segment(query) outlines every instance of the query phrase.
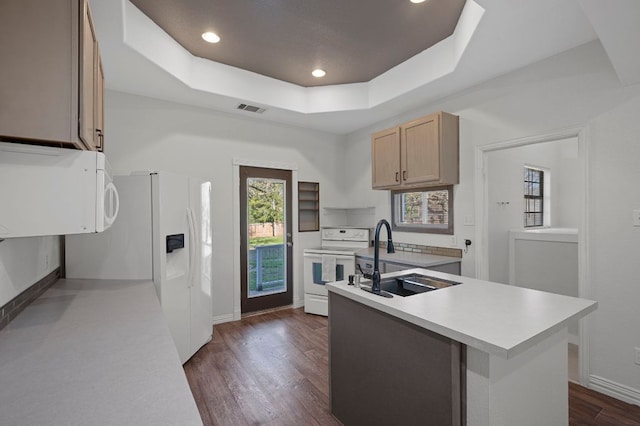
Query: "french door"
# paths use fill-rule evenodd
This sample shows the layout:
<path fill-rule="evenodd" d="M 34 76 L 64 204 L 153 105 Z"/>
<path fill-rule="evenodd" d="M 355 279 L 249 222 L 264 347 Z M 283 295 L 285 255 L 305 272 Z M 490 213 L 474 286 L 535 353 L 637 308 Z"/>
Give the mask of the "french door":
<path fill-rule="evenodd" d="M 286 170 L 241 166 L 240 171 L 241 276 L 241 313 L 257 311 L 291 304 L 293 299 L 292 264 L 292 196 L 291 171 Z"/>

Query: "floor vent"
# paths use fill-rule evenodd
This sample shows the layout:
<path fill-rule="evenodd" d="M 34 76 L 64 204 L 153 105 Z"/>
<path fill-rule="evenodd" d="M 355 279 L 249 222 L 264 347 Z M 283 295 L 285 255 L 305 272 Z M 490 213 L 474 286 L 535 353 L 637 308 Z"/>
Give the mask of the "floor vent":
<path fill-rule="evenodd" d="M 241 104 L 240 104 L 236 107 L 237 109 L 255 113 L 263 113 L 266 109 L 251 105 L 248 105 L 243 103 Z"/>

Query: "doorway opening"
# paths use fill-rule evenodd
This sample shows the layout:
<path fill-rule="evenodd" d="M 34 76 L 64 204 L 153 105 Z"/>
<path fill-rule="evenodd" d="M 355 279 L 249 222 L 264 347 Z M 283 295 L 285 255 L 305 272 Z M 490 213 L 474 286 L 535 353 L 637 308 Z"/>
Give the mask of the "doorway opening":
<path fill-rule="evenodd" d="M 292 304 L 293 299 L 292 224 L 292 180 L 291 171 L 287 170 L 242 166 L 240 170 L 240 220 L 241 242 L 240 246 L 241 286 L 241 313 L 253 312 Z"/>
<path fill-rule="evenodd" d="M 477 253 L 476 276 L 482 279 L 578 297 L 589 297 L 587 269 L 588 246 L 587 223 L 588 166 L 586 145 L 582 129 L 570 129 L 556 133 L 514 140 L 484 146 L 476 148 L 476 224 L 476 237 L 480 248 Z M 588 383 L 588 360 L 586 320 L 569 326 L 568 368 L 570 380 L 584 384 Z M 544 171 L 544 180 L 538 180 L 530 170 Z M 530 226 L 536 214 L 540 216 L 538 226 Z M 542 277 L 547 271 L 548 277 Z"/>

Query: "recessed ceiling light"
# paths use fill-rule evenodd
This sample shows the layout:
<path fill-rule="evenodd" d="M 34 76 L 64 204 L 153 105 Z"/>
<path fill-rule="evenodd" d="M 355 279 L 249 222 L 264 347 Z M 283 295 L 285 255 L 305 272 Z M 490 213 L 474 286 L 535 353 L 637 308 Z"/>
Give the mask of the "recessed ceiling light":
<path fill-rule="evenodd" d="M 417 3 L 415 4 L 420 3 L 421 3 L 425 1 L 426 0 L 409 0 L 413 3 Z"/>
<path fill-rule="evenodd" d="M 326 72 L 324 70 L 320 69 L 316 69 L 312 71 L 312 75 L 315 77 L 320 78 L 325 76 L 326 74 Z"/>
<path fill-rule="evenodd" d="M 216 33 L 212 32 L 206 32 L 202 34 L 202 38 L 206 41 L 210 43 L 218 43 L 220 40 L 220 38 Z"/>

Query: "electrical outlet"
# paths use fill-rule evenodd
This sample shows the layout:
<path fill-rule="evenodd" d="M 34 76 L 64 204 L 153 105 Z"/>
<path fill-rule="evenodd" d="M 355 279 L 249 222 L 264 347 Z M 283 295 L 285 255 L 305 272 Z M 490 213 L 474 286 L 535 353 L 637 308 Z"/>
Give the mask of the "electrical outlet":
<path fill-rule="evenodd" d="M 457 245 L 457 240 L 456 236 L 452 236 L 451 239 L 451 246 L 454 247 Z"/>
<path fill-rule="evenodd" d="M 45 269 L 48 270 L 49 266 L 49 256 L 47 255 L 45 255 Z"/>
<path fill-rule="evenodd" d="M 640 209 L 634 209 L 632 212 L 632 220 L 633 226 L 640 226 Z"/>
<path fill-rule="evenodd" d="M 640 365 L 640 348 L 636 347 L 635 349 L 634 347 L 635 353 L 635 364 Z"/>

